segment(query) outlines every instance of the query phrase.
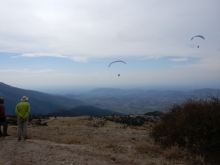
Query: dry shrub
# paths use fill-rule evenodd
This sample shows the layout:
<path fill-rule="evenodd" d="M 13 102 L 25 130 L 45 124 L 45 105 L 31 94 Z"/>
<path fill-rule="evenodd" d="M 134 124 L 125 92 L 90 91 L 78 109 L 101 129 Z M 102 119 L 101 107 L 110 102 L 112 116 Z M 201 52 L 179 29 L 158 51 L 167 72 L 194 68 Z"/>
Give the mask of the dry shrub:
<path fill-rule="evenodd" d="M 82 138 L 73 136 L 74 135 L 64 135 L 66 136 L 62 136 L 61 141 L 62 143 L 71 144 L 80 144 L 82 140 Z"/>
<path fill-rule="evenodd" d="M 176 104 L 171 107 L 166 114 L 162 115 L 159 123 L 155 125 L 150 134 L 154 139 L 157 142 L 168 148 L 172 146 L 177 145 L 182 148 L 186 149 L 194 155 L 202 155 L 206 161 L 210 162 L 211 161 L 215 164 L 220 164 L 220 106 L 220 102 L 219 98 L 214 97 L 210 95 L 210 99 L 205 100 L 201 99 L 198 100 L 188 99 L 181 105 Z"/>
<path fill-rule="evenodd" d="M 106 144 L 106 148 L 113 148 L 111 149 L 118 148 L 119 147 L 117 143 L 115 142 L 108 142 L 110 143 Z"/>
<path fill-rule="evenodd" d="M 32 139 L 34 138 L 34 133 L 32 131 L 28 131 L 28 137 Z"/>
<path fill-rule="evenodd" d="M 81 142 L 78 141 L 80 141 L 78 137 L 76 139 L 74 136 L 66 134 L 67 133 L 56 131 L 58 130 L 52 131 L 46 130 L 41 128 L 40 130 L 39 127 L 35 127 L 38 129 L 34 130 L 36 129 L 30 130 L 28 131 L 28 135 L 30 138 L 31 139 L 50 140 L 49 141 L 60 143 L 72 144 L 73 143 L 77 144 Z"/>
<path fill-rule="evenodd" d="M 175 146 L 171 146 L 171 147 L 164 150 L 163 154 L 165 158 L 170 159 L 184 159 L 182 158 L 187 157 L 187 152 L 184 151 L 177 146 L 179 145 L 173 145 Z"/>
<path fill-rule="evenodd" d="M 46 140 L 49 140 L 57 143 L 72 144 L 82 144 L 83 140 L 83 138 L 81 137 L 77 137 L 73 135 L 65 134 L 60 135 L 51 136 Z"/>
<path fill-rule="evenodd" d="M 105 147 L 108 148 L 115 149 L 113 148 L 117 148 L 120 146 L 118 144 L 119 140 L 115 138 L 111 138 L 107 140 L 106 143 Z"/>
<path fill-rule="evenodd" d="M 205 161 L 204 157 L 200 155 L 193 155 L 192 157 L 192 155 L 186 158 L 190 161 L 188 162 L 191 162 L 191 164 L 196 165 L 205 165 L 206 164 Z"/>
<path fill-rule="evenodd" d="M 125 146 L 120 146 L 121 143 L 119 139 L 115 138 L 111 138 L 109 139 L 102 142 L 104 142 L 104 146 L 102 147 L 107 148 L 113 150 L 115 152 L 122 152 L 120 153 L 125 152 Z"/>
<path fill-rule="evenodd" d="M 15 137 L 17 137 L 17 127 L 11 126 L 8 127 L 8 132 L 10 136 Z"/>
<path fill-rule="evenodd" d="M 153 143 L 154 142 L 141 141 L 139 142 L 135 145 L 136 152 L 137 151 L 140 153 L 148 153 L 155 152 L 159 152 L 159 146 Z"/>

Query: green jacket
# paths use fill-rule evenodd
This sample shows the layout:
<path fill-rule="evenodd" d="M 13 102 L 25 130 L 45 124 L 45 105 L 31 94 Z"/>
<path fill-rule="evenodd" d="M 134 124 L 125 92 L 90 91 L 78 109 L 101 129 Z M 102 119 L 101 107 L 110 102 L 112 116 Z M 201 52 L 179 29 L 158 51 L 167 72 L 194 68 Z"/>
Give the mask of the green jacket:
<path fill-rule="evenodd" d="M 29 115 L 30 113 L 30 104 L 29 103 L 25 101 L 22 101 L 16 105 L 15 112 L 17 114 L 18 118 L 26 119 Z"/>

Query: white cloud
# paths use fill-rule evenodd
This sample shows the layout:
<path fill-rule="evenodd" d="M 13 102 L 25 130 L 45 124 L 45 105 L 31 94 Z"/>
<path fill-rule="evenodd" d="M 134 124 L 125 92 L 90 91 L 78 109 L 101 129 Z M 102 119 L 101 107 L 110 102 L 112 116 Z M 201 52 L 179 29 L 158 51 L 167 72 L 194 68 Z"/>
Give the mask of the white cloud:
<path fill-rule="evenodd" d="M 191 42 L 191 37 L 196 34 L 203 34 L 206 38 L 206 45 L 213 45 L 205 48 L 210 52 L 219 42 L 218 38 L 210 40 L 208 36 L 214 37 L 220 26 L 220 25 L 212 15 L 220 15 L 218 8 L 219 1 L 193 1 L 187 0 L 180 3 L 172 0 L 164 1 L 139 0 L 135 1 L 129 0 L 114 0 L 110 1 L 104 0 L 96 0 L 90 1 L 86 0 L 80 1 L 61 0 L 35 1 L 19 0 L 15 2 L 10 0 L 6 1 L 1 0 L 0 15 L 0 21 L 4 26 L 0 26 L 0 52 L 20 53 L 23 56 L 41 56 L 37 52 L 46 52 L 45 56 L 62 57 L 67 57 L 85 62 L 89 58 L 93 58 L 119 56 L 129 56 L 140 57 L 144 56 L 147 58 L 153 54 L 157 56 L 174 55 L 184 56 L 195 55 L 192 48 L 187 47 L 187 44 L 193 44 L 197 47 L 197 42 Z M 205 56 L 207 52 L 201 52 L 201 55 Z M 214 50 L 211 54 L 217 54 Z"/>
<path fill-rule="evenodd" d="M 169 60 L 178 62 L 187 61 L 189 59 L 187 58 L 174 58 L 176 59 L 171 59 Z"/>
<path fill-rule="evenodd" d="M 55 53 L 45 53 L 39 52 L 41 53 L 26 53 L 16 56 L 12 56 L 12 58 L 25 57 L 33 57 L 31 58 L 36 57 L 51 57 L 64 58 L 68 58 L 74 61 L 79 62 L 86 63 L 88 61 L 88 57 L 80 56 L 68 56 Z"/>
<path fill-rule="evenodd" d="M 24 73 L 31 73 L 29 74 L 43 73 L 55 72 L 56 71 L 52 69 L 48 69 L 36 70 L 22 69 L 23 70 L 10 69 L 6 69 L 4 70 L 0 70 L 1 73 L 17 73 L 15 74 Z"/>
<path fill-rule="evenodd" d="M 88 58 L 87 57 L 79 56 L 73 56 L 69 58 L 77 62 L 83 62 L 84 63 L 88 61 Z"/>
<path fill-rule="evenodd" d="M 45 53 L 39 52 L 41 53 L 25 53 L 19 56 L 22 57 L 45 57 L 43 56 L 47 57 L 45 56 L 52 57 L 66 58 L 68 57 L 60 54 L 54 53 Z"/>

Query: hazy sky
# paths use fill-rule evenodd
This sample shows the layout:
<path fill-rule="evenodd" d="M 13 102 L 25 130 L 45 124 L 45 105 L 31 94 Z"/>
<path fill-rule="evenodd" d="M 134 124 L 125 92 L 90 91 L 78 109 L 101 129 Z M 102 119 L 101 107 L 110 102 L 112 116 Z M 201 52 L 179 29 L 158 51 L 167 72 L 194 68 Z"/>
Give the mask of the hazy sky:
<path fill-rule="evenodd" d="M 55 88 L 59 91 L 71 92 L 71 89 L 82 88 L 86 89 L 100 87 L 154 87 L 158 86 L 175 87 L 193 87 L 198 88 L 203 87 L 220 88 L 220 23 L 219 19 L 220 15 L 220 0 L 214 0 L 122 0 L 28 0 L 0 0 L 0 58 L 0 82 L 2 82 L 16 87 L 28 89 L 39 89 L 46 92 Z M 127 63 L 116 63 L 108 67 L 109 63 L 115 60 L 122 60 Z M 197 37 L 191 40 L 194 35 L 203 35 L 205 39 Z"/>

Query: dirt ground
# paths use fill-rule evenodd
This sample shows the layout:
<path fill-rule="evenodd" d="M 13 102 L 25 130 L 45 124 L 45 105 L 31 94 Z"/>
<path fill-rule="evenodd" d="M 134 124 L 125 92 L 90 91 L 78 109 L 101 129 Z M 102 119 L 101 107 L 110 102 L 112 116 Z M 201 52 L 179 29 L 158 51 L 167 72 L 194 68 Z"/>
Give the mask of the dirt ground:
<path fill-rule="evenodd" d="M 112 122 L 102 118 L 98 118 L 85 116 L 83 117 L 63 117 L 51 118 L 40 122 L 44 123 L 47 122 L 47 126 L 40 126 L 32 124 L 28 125 L 28 134 L 30 139 L 18 141 L 16 136 L 17 127 L 12 125 L 8 127 L 8 132 L 11 136 L 0 138 L 0 146 L 1 150 L 0 155 L 0 165 L 33 165 L 37 164 L 42 165 L 46 164 L 50 165 L 108 165 L 112 164 L 119 165 L 187 165 L 186 160 L 182 159 L 168 159 L 167 154 L 168 152 L 162 151 L 160 147 L 154 144 L 152 140 L 149 136 L 149 132 L 153 124 L 149 123 L 142 126 L 128 126 L 124 124 Z"/>

